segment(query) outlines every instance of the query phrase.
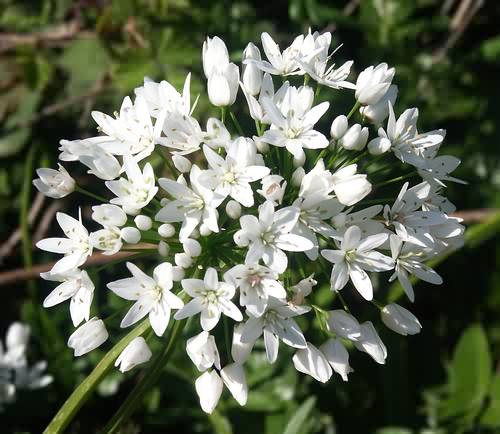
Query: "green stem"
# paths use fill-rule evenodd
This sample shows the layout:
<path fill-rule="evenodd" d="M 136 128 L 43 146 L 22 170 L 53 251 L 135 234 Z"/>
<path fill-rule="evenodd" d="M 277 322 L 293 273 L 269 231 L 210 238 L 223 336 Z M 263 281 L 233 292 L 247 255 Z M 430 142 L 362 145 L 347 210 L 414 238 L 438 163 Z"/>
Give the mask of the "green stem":
<path fill-rule="evenodd" d="M 94 369 L 90 375 L 77 387 L 63 405 L 44 431 L 44 434 L 55 434 L 62 433 L 73 419 L 81 407 L 90 397 L 92 393 L 107 373 L 112 367 L 115 360 L 127 345 L 136 337 L 140 336 L 150 327 L 148 318 L 137 326 L 116 344 L 103 358 Z"/>
<path fill-rule="evenodd" d="M 176 321 L 172 328 L 169 340 L 162 353 L 157 358 L 155 362 L 145 374 L 140 382 L 134 388 L 125 401 L 101 432 L 108 434 L 116 433 L 123 423 L 131 416 L 133 412 L 142 401 L 144 396 L 158 380 L 165 365 L 176 347 L 176 343 L 184 328 L 187 320 Z"/>
<path fill-rule="evenodd" d="M 411 178 L 418 172 L 414 171 L 410 173 L 405 175 L 399 176 L 395 178 L 391 179 L 375 185 L 374 187 L 376 188 L 387 185 L 397 182 L 405 180 Z"/>
<path fill-rule="evenodd" d="M 318 82 L 316 88 L 315 92 L 314 99 L 317 99 L 319 97 L 321 90 L 321 86 Z"/>
<path fill-rule="evenodd" d="M 75 187 L 75 191 L 97 200 L 101 202 L 105 202 L 106 203 L 110 201 L 101 196 L 95 194 L 77 185 Z"/>
<path fill-rule="evenodd" d="M 226 113 L 226 109 L 228 109 L 224 106 L 220 108 L 221 112 L 221 122 L 224 123 L 225 121 Z"/>
<path fill-rule="evenodd" d="M 233 122 L 233 123 L 237 130 L 241 137 L 245 135 L 236 117 L 232 111 L 229 111 L 229 114 Z"/>
<path fill-rule="evenodd" d="M 348 119 L 350 119 L 354 114 L 361 106 L 361 102 L 360 104 L 357 100 L 356 102 L 347 116 Z"/>
<path fill-rule="evenodd" d="M 155 150 L 162 160 L 166 165 L 171 172 L 173 176 L 177 177 L 178 175 L 178 173 L 174 166 L 173 166 L 171 162 L 160 149 Z"/>

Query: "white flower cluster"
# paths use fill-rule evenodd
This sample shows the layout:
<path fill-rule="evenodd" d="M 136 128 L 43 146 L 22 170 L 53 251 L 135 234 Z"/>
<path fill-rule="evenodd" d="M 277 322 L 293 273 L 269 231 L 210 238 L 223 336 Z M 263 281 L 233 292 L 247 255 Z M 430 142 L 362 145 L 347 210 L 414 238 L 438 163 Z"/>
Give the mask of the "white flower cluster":
<path fill-rule="evenodd" d="M 331 63 L 331 33 L 299 35 L 287 49 L 281 50 L 268 33 L 261 34 L 264 57 L 252 42 L 245 48 L 242 68 L 231 62 L 225 43 L 218 37 L 208 38 L 203 46 L 203 66 L 210 102 L 221 109 L 221 118 L 208 118 L 205 129 L 192 114 L 197 103 L 191 104 L 189 74 L 180 93 L 169 82 L 145 80 L 135 91 L 135 99 L 126 98 L 115 118 L 99 112 L 91 113 L 102 135 L 81 140 L 61 140 L 61 162 L 79 161 L 104 182 L 112 197 L 93 207 L 92 219 L 103 228 L 89 234 L 80 219 L 59 212 L 57 220 L 66 237 L 44 239 L 37 247 L 63 256 L 43 278 L 62 282 L 43 302 L 48 307 L 70 299 L 70 315 L 77 329 L 67 342 L 78 357 L 102 344 L 109 337 L 103 320 L 90 317 L 94 286 L 88 274 L 80 269 L 95 250 L 110 256 L 125 250 L 158 258 L 151 276 L 129 260 L 126 264 L 131 276 L 110 283 L 106 286 L 118 296 L 133 303 L 120 325 L 127 328 L 147 316 L 156 336 L 164 335 L 170 321 L 199 316 L 200 333 L 186 340 L 187 354 L 201 373 L 195 384 L 203 411 L 213 411 L 225 385 L 241 406 L 248 400 L 244 364 L 262 335 L 268 362 L 276 362 L 280 342 L 297 350 L 292 360 L 297 369 L 324 383 L 336 372 L 345 380 L 351 370 L 346 342 L 369 355 L 378 363 L 385 363 L 387 351 L 371 321 L 361 322 L 349 313 L 340 292 L 352 287 L 364 300 L 371 301 L 375 295 L 370 273 L 393 272 L 386 280 L 399 279 L 410 301 L 415 300 L 410 275 L 436 285 L 443 281 L 424 261 L 448 249 L 461 246 L 464 229 L 459 220 L 449 215 L 455 208 L 443 195 L 446 181 L 460 181 L 450 175 L 460 162 L 455 157 L 438 155 L 446 131 L 417 132 L 418 109 L 407 109 L 396 119 L 393 106 L 396 99 L 395 70 L 384 63 L 364 69 L 353 83 L 348 81 L 352 60 L 338 67 Z M 403 335 L 419 333 L 421 325 L 407 309 L 395 304 L 372 303 L 379 307 L 384 325 Z M 51 197 L 63 197 L 75 188 L 85 193 L 61 166 L 60 171 L 41 169 L 35 186 Z M 313 305 L 310 298 L 321 272 L 331 274 L 330 285 L 344 308 L 333 310 Z M 329 102 L 317 102 L 320 89 L 354 93 L 354 108 L 346 115 L 328 116 Z M 135 338 L 116 361 L 123 372 L 150 359 L 151 353 L 144 338 Z M 326 340 L 316 347 L 307 340 L 295 318 L 310 313 L 317 317 Z M 241 88 L 256 132 L 245 134 L 232 107 Z M 221 360 L 216 342 L 223 317 L 226 328 L 232 323 L 231 360 Z M 413 184 L 404 183 L 393 202 L 378 193 L 402 180 L 421 178 Z M 323 120 L 332 125 L 328 135 L 318 131 Z M 397 178 L 388 179 L 398 169 Z M 307 84 L 314 79 L 315 89 Z"/>
<path fill-rule="evenodd" d="M 45 387 L 52 382 L 52 376 L 48 375 L 44 373 L 47 367 L 46 361 L 40 361 L 29 367 L 27 358 L 28 344 L 30 333 L 30 326 L 17 322 L 13 322 L 9 327 L 6 334 L 5 343 L 5 347 L 0 340 L 0 411 L 6 403 L 12 403 L 16 398 L 16 392 L 23 389 L 32 390 Z"/>

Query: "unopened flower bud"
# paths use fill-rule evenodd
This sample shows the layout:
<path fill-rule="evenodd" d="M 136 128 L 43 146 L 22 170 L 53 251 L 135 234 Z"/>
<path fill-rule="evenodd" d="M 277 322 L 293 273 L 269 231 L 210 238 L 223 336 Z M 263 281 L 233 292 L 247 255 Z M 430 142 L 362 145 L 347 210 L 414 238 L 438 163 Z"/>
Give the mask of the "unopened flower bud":
<path fill-rule="evenodd" d="M 332 368 L 337 373 L 342 377 L 343 381 L 348 381 L 348 374 L 353 371 L 349 364 L 349 354 L 347 350 L 339 339 L 330 339 L 319 348 L 325 356 Z"/>
<path fill-rule="evenodd" d="M 186 173 L 190 171 L 192 165 L 189 159 L 181 155 L 172 155 L 172 160 L 175 167 L 178 171 L 182 173 Z"/>
<path fill-rule="evenodd" d="M 169 245 L 164 241 L 163 240 L 158 243 L 158 253 L 163 257 L 167 257 L 169 253 L 170 249 Z"/>
<path fill-rule="evenodd" d="M 74 356 L 77 357 L 87 353 L 98 347 L 107 340 L 109 335 L 105 327 L 104 322 L 96 317 L 94 317 L 79 327 L 69 338 L 68 343 L 68 347 L 74 349 Z"/>
<path fill-rule="evenodd" d="M 242 208 L 240 204 L 234 200 L 230 200 L 226 205 L 225 209 L 227 214 L 230 218 L 235 220 L 238 219 L 241 215 Z"/>
<path fill-rule="evenodd" d="M 376 104 L 364 106 L 359 109 L 360 114 L 371 122 L 376 125 L 380 125 L 387 117 L 389 113 L 388 102 L 390 101 L 393 106 L 395 102 L 397 97 L 398 91 L 398 87 L 395 85 L 391 85 L 386 93 Z"/>
<path fill-rule="evenodd" d="M 175 227 L 172 225 L 168 223 L 166 223 L 161 225 L 160 225 L 158 229 L 158 233 L 161 237 L 168 238 L 172 237 L 175 233 Z"/>
<path fill-rule="evenodd" d="M 330 132 L 331 137 L 336 140 L 339 140 L 346 132 L 348 128 L 348 120 L 346 116 L 345 115 L 341 115 L 336 117 L 333 121 L 331 125 Z"/>
<path fill-rule="evenodd" d="M 194 231 L 191 235 L 192 238 L 198 238 L 200 235 L 206 237 L 204 236 L 209 236 L 212 232 L 212 231 L 206 224 L 202 223 L 199 227 L 199 233 L 198 231 Z"/>
<path fill-rule="evenodd" d="M 344 135 L 339 141 L 339 143 L 344 149 L 351 150 L 362 150 L 365 146 L 367 142 L 369 132 L 367 127 L 362 128 L 360 124 L 353 124 L 347 131 Z"/>
<path fill-rule="evenodd" d="M 119 227 L 123 226 L 127 221 L 127 216 L 125 212 L 119 206 L 111 204 L 101 204 L 103 205 L 92 206 L 92 219 L 98 223 L 105 227 L 111 227 L 109 226 Z"/>
<path fill-rule="evenodd" d="M 303 166 L 306 160 L 306 156 L 304 152 L 302 152 L 298 157 L 294 155 L 293 158 L 293 165 L 295 168 Z"/>
<path fill-rule="evenodd" d="M 303 167 L 299 167 L 293 172 L 291 180 L 291 184 L 296 187 L 300 187 L 302 180 L 305 175 L 305 171 Z"/>
<path fill-rule="evenodd" d="M 126 242 L 130 244 L 137 244 L 141 239 L 141 234 L 139 230 L 137 228 L 133 227 L 126 227 L 121 230 L 121 238 Z"/>
<path fill-rule="evenodd" d="M 422 327 L 418 320 L 410 311 L 395 303 L 392 303 L 385 306 L 381 311 L 381 319 L 386 326 L 392 330 L 404 336 L 418 334 Z"/>
<path fill-rule="evenodd" d="M 147 231 L 151 229 L 153 224 L 152 219 L 148 216 L 143 215 L 139 215 L 134 218 L 134 222 L 139 230 L 143 231 Z"/>
<path fill-rule="evenodd" d="M 124 373 L 132 369 L 136 366 L 143 363 L 148 362 L 152 356 L 152 353 L 143 337 L 140 336 L 133 339 L 125 348 L 121 353 L 117 359 L 115 363 L 115 367 L 119 366 L 119 370 Z"/>
<path fill-rule="evenodd" d="M 340 310 L 334 310 L 329 312 L 329 318 L 327 322 L 329 329 L 335 333 L 340 337 L 351 340 L 355 340 L 359 338 L 361 334 L 360 325 L 356 318 L 343 310 L 339 309 Z"/>
<path fill-rule="evenodd" d="M 243 69 L 242 80 L 245 91 L 249 94 L 255 96 L 259 94 L 261 88 L 263 73 L 255 64 L 251 63 L 245 64 L 244 62 Z M 243 61 L 248 59 L 252 59 L 260 61 L 261 57 L 259 49 L 253 43 L 249 43 L 245 49 L 243 53 Z"/>
<path fill-rule="evenodd" d="M 172 277 L 173 281 L 178 282 L 180 282 L 185 276 L 185 272 L 183 268 L 178 266 L 173 266 L 172 269 Z"/>
<path fill-rule="evenodd" d="M 364 105 L 373 105 L 380 101 L 380 100 L 387 92 L 394 76 L 395 72 L 395 68 L 389 68 L 386 63 L 382 63 L 374 67 L 375 66 L 370 66 L 360 73 L 357 79 L 355 96 L 358 102 Z"/>
<path fill-rule="evenodd" d="M 208 80 L 208 94 L 210 102 L 215 106 L 222 107 L 232 105 L 235 101 L 239 85 L 239 68 L 235 64 L 231 63 L 222 69 L 214 69 Z"/>
<path fill-rule="evenodd" d="M 200 243 L 196 240 L 192 239 L 187 239 L 183 244 L 183 248 L 186 254 L 187 254 L 191 257 L 197 257 L 201 254 L 202 250 Z"/>
<path fill-rule="evenodd" d="M 192 258 L 188 255 L 185 253 L 179 253 L 175 254 L 174 259 L 176 265 L 185 269 L 186 269 L 192 266 L 193 262 Z"/>
<path fill-rule="evenodd" d="M 385 360 L 387 356 L 387 351 L 386 347 L 380 338 L 372 323 L 368 321 L 360 325 L 361 329 L 361 335 L 358 340 L 354 342 L 355 347 L 359 350 L 365 352 L 371 356 L 374 361 L 380 364 L 385 364 Z"/>
<path fill-rule="evenodd" d="M 270 150 L 269 144 L 262 141 L 260 137 L 257 136 L 253 136 L 253 140 L 255 144 L 257 149 L 260 153 L 265 154 Z"/>

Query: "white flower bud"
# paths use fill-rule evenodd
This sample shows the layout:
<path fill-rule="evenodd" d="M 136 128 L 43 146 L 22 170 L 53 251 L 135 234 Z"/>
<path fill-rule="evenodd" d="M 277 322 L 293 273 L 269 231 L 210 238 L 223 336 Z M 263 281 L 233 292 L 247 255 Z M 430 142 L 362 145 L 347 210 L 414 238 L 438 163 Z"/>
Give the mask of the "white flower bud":
<path fill-rule="evenodd" d="M 75 190 L 75 181 L 69 174 L 62 165 L 58 164 L 59 170 L 48 168 L 39 168 L 36 172 L 39 177 L 38 179 L 33 180 L 33 185 L 42 193 L 46 196 L 57 199 L 67 196 Z"/>
<path fill-rule="evenodd" d="M 200 243 L 196 240 L 192 239 L 187 239 L 183 244 L 183 248 L 185 253 L 192 257 L 197 257 L 201 254 L 202 250 Z"/>
<path fill-rule="evenodd" d="M 158 229 L 158 233 L 161 237 L 168 238 L 172 237 L 175 233 L 175 227 L 172 225 L 168 223 L 166 223 L 161 225 L 160 225 Z"/>
<path fill-rule="evenodd" d="M 239 85 L 239 67 L 230 62 L 224 69 L 214 70 L 208 79 L 208 93 L 210 101 L 214 106 L 222 107 L 232 105 L 235 101 Z"/>
<path fill-rule="evenodd" d="M 353 124 L 347 131 L 341 139 L 339 139 L 339 144 L 343 147 L 348 150 L 355 150 L 360 151 L 365 147 L 368 138 L 369 132 L 367 127 L 362 128 L 360 124 Z"/>
<path fill-rule="evenodd" d="M 206 237 L 204 236 L 209 236 L 212 232 L 211 230 L 206 224 L 202 223 L 199 227 L 199 234 L 197 231 L 193 231 L 193 232 L 191 235 L 192 238 L 196 238 L 200 236 L 200 235 Z"/>
<path fill-rule="evenodd" d="M 382 137 L 378 137 L 373 139 L 368 143 L 368 150 L 371 155 L 379 155 L 389 151 L 392 145 L 390 140 L 388 138 Z"/>
<path fill-rule="evenodd" d="M 159 255 L 163 257 L 167 257 L 170 251 L 170 249 L 169 245 L 163 240 L 158 243 L 158 251 Z"/>
<path fill-rule="evenodd" d="M 127 223 L 127 216 L 125 212 L 119 206 L 111 204 L 103 204 L 103 205 L 92 206 L 92 219 L 98 223 L 105 227 L 120 227 Z"/>
<path fill-rule="evenodd" d="M 418 320 L 410 311 L 395 303 L 392 303 L 385 306 L 381 311 L 381 319 L 386 326 L 392 330 L 404 336 L 418 334 L 422 327 Z"/>
<path fill-rule="evenodd" d="M 215 408 L 216 407 L 222 393 L 223 387 L 223 382 L 215 370 L 205 372 L 195 380 L 195 388 L 200 400 L 200 405 L 203 411 L 208 414 L 212 413 Z"/>
<path fill-rule="evenodd" d="M 332 177 L 334 187 L 334 191 L 340 203 L 347 206 L 351 206 L 363 199 L 366 195 L 370 193 L 372 186 L 365 174 L 356 174 L 357 168 L 357 164 L 352 164 L 335 172 Z"/>
<path fill-rule="evenodd" d="M 108 333 L 105 327 L 104 322 L 96 317 L 94 317 L 79 327 L 69 338 L 68 343 L 68 347 L 74 349 L 74 356 L 77 357 L 87 353 L 98 347 L 108 339 Z"/>
<path fill-rule="evenodd" d="M 242 81 L 243 85 L 246 92 L 251 95 L 255 96 L 259 94 L 261 88 L 262 82 L 263 73 L 255 64 L 251 63 L 245 64 L 245 62 L 243 66 Z M 260 61 L 261 57 L 259 49 L 253 43 L 249 43 L 245 49 L 243 53 L 243 62 L 247 59 L 252 59 Z"/>
<path fill-rule="evenodd" d="M 141 234 L 139 230 L 137 228 L 133 227 L 126 227 L 121 230 L 121 238 L 126 242 L 130 244 L 137 244 L 141 239 Z"/>
<path fill-rule="evenodd" d="M 364 105 L 374 105 L 386 94 L 390 86 L 395 73 L 395 68 L 388 68 L 387 63 L 382 63 L 374 67 L 375 66 L 370 66 L 360 73 L 357 79 L 355 96 L 358 102 Z"/>
<path fill-rule="evenodd" d="M 186 351 L 193 363 L 200 372 L 205 371 L 215 365 L 216 369 L 221 369 L 219 353 L 216 344 L 214 337 L 210 335 L 207 331 L 202 331 L 201 333 L 187 340 L 186 347 Z"/>
<path fill-rule="evenodd" d="M 176 253 L 174 257 L 175 264 L 180 267 L 186 269 L 192 266 L 193 262 L 192 258 L 188 255 L 185 253 Z"/>
<path fill-rule="evenodd" d="M 298 157 L 294 156 L 293 157 L 293 165 L 295 168 L 302 167 L 304 164 L 306 160 L 306 155 L 303 151 Z"/>
<path fill-rule="evenodd" d="M 364 106 L 359 109 L 360 114 L 374 124 L 379 125 L 388 117 L 389 113 L 388 102 L 390 101 L 393 106 L 397 97 L 398 91 L 398 87 L 395 85 L 391 85 L 386 93 L 376 104 Z"/>
<path fill-rule="evenodd" d="M 178 282 L 180 282 L 185 276 L 185 272 L 183 268 L 178 266 L 173 266 L 172 269 L 172 277 L 173 281 Z"/>
<path fill-rule="evenodd" d="M 153 223 L 152 219 L 148 216 L 143 215 L 139 215 L 134 218 L 134 221 L 138 229 L 142 231 L 147 231 L 151 229 L 153 224 Z"/>
<path fill-rule="evenodd" d="M 207 40 L 203 44 L 202 55 L 203 67 L 205 75 L 208 80 L 213 71 L 219 68 L 224 67 L 229 63 L 229 56 L 227 48 L 223 40 L 216 36 L 213 38 L 207 37 Z"/>
<path fill-rule="evenodd" d="M 357 340 L 361 336 L 361 332 L 360 325 L 356 318 L 343 310 L 339 309 L 340 310 L 334 310 L 329 312 L 329 317 L 327 323 L 329 330 L 335 333 L 340 337 L 351 340 Z"/>
<path fill-rule="evenodd" d="M 336 117 L 333 121 L 331 125 L 330 132 L 331 137 L 336 140 L 339 140 L 346 132 L 348 128 L 348 120 L 346 116 L 345 115 L 341 115 Z"/>
<path fill-rule="evenodd" d="M 332 367 L 334 371 L 342 377 L 343 381 L 348 381 L 348 374 L 353 371 L 349 364 L 349 354 L 345 347 L 339 339 L 329 339 L 326 343 L 321 346 L 320 349 L 325 356 L 329 363 Z"/>
<path fill-rule="evenodd" d="M 266 154 L 270 149 L 269 144 L 262 141 L 260 137 L 256 136 L 252 136 L 254 137 L 252 138 L 255 144 L 258 151 L 262 154 Z"/>
<path fill-rule="evenodd" d="M 191 161 L 187 158 L 181 155 L 175 154 L 176 155 L 172 155 L 172 160 L 175 167 L 178 171 L 182 173 L 186 173 L 190 171 L 192 165 Z"/>
<path fill-rule="evenodd" d="M 117 359 L 115 363 L 115 367 L 121 366 L 118 369 L 123 373 L 124 373 L 132 369 L 136 366 L 143 363 L 148 362 L 152 356 L 152 353 L 147 344 L 144 338 L 139 336 L 133 339 L 125 348 L 121 353 Z"/>
<path fill-rule="evenodd" d="M 387 350 L 371 322 L 368 321 L 360 325 L 361 329 L 361 335 L 358 340 L 354 342 L 355 347 L 359 350 L 365 352 L 371 356 L 374 361 L 380 364 L 385 364 L 385 360 L 387 356 Z"/>
<path fill-rule="evenodd" d="M 240 204 L 236 201 L 234 200 L 230 200 L 226 205 L 225 210 L 227 214 L 230 218 L 235 220 L 238 219 L 241 215 L 242 208 Z"/>
<path fill-rule="evenodd" d="M 291 184 L 296 187 L 300 187 L 302 180 L 303 179 L 305 175 L 305 171 L 303 167 L 299 167 L 293 172 L 291 180 Z"/>

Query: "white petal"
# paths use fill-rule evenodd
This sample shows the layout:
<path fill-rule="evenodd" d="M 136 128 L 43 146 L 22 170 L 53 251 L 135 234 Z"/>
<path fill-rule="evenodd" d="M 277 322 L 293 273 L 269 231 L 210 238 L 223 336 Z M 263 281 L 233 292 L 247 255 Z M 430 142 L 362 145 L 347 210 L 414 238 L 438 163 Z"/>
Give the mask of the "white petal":
<path fill-rule="evenodd" d="M 223 380 L 226 386 L 229 390 L 237 402 L 242 406 L 246 405 L 248 394 L 248 388 L 245 373 L 241 364 L 234 363 L 226 366 L 222 369 L 220 373 Z"/>
<path fill-rule="evenodd" d="M 200 405 L 203 411 L 209 414 L 215 409 L 222 393 L 223 387 L 223 383 L 216 371 L 207 371 L 195 380 L 195 387 L 200 400 Z"/>
<path fill-rule="evenodd" d="M 319 382 L 326 383 L 330 378 L 332 374 L 332 370 L 324 355 L 312 344 L 308 343 L 307 347 L 296 352 L 292 359 L 295 367 L 298 371 L 310 375 Z"/>

